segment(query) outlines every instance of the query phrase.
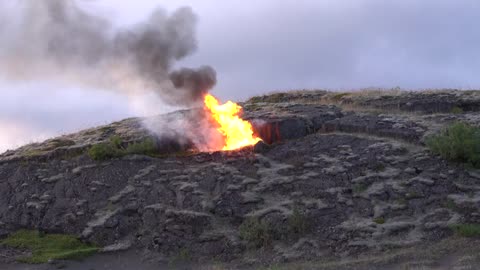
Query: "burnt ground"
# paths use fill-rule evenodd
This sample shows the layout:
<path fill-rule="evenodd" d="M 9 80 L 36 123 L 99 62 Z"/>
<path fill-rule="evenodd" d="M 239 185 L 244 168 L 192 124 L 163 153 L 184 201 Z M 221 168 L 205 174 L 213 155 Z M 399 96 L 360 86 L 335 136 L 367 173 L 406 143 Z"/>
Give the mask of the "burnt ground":
<path fill-rule="evenodd" d="M 473 269 L 480 261 L 477 249 L 478 240 L 458 237 L 450 228 L 454 224 L 480 223 L 480 172 L 444 160 L 430 153 L 423 144 L 425 137 L 456 121 L 480 125 L 479 92 L 403 93 L 352 94 L 334 98 L 334 94 L 321 91 L 262 97 L 245 102 L 245 117 L 253 121 L 257 130 L 268 144 L 231 152 L 200 153 L 181 155 L 169 154 L 155 158 L 136 155 L 100 162 L 92 160 L 85 152 L 89 146 L 116 134 L 132 141 L 146 134 L 136 118 L 31 145 L 3 154 L 0 158 L 0 236 L 25 228 L 72 234 L 101 246 L 112 253 L 100 254 L 81 263 L 66 263 L 67 270 L 87 266 L 95 269 L 118 269 L 110 264 L 121 254 L 134 264 L 130 268 L 164 267 L 171 270 L 180 260 L 186 269 L 255 269 L 266 267 L 277 269 Z M 269 228 L 269 242 L 263 247 L 253 247 L 241 237 L 241 224 L 253 219 L 259 220 Z M 0 266 L 4 269 L 50 269 L 56 265 L 26 266 L 13 262 L 20 252 L 0 246 Z"/>

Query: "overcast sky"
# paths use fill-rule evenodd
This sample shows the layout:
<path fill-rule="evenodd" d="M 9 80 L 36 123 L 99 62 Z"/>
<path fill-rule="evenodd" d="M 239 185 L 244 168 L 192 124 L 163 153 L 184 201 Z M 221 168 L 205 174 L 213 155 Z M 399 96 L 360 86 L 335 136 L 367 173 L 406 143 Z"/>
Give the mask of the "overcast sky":
<path fill-rule="evenodd" d="M 278 90 L 314 88 L 345 89 L 371 87 L 400 87 L 408 89 L 437 88 L 480 88 L 480 22 L 480 0 L 282 0 L 243 1 L 239 0 L 222 1 L 218 0 L 153 0 L 131 1 L 105 0 L 77 0 L 82 9 L 108 18 L 119 27 L 134 24 L 144 19 L 159 5 L 170 11 L 183 6 L 190 6 L 198 16 L 197 34 L 198 50 L 176 65 L 194 67 L 206 64 L 216 68 L 218 83 L 213 92 L 222 99 L 242 100 L 250 96 Z M 12 82 L 2 78 L 0 73 L 0 151 L 26 143 L 135 115 L 144 115 L 172 110 L 153 96 L 127 97 L 112 91 L 98 91 L 52 81 L 34 81 Z M 0 19 L 0 25 L 9 23 Z"/>

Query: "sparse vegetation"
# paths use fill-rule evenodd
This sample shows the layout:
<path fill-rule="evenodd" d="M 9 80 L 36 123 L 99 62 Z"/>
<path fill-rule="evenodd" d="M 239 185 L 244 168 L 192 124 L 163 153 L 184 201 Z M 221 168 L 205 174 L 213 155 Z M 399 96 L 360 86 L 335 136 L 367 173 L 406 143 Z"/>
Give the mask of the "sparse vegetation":
<path fill-rule="evenodd" d="M 107 142 L 94 145 L 89 149 L 88 153 L 91 158 L 95 160 L 106 160 L 127 155 L 135 154 L 150 155 L 155 155 L 157 152 L 157 144 L 153 138 L 147 138 L 139 142 L 128 144 L 125 148 L 123 142 L 119 136 L 114 136 Z"/>
<path fill-rule="evenodd" d="M 88 153 L 91 158 L 95 160 L 105 160 L 113 158 L 118 157 L 121 155 L 121 151 L 118 147 L 117 149 L 111 142 L 109 143 L 102 143 L 94 145 L 89 149 Z"/>
<path fill-rule="evenodd" d="M 385 218 L 381 217 L 376 217 L 378 218 L 374 218 L 373 220 L 376 224 L 380 224 L 380 225 L 385 223 Z"/>
<path fill-rule="evenodd" d="M 48 152 L 38 149 L 31 149 L 33 150 L 28 150 L 24 152 L 24 155 L 28 157 L 33 157 L 40 156 L 47 153 Z"/>
<path fill-rule="evenodd" d="M 46 141 L 42 144 L 36 143 L 29 144 L 21 148 L 25 149 L 22 152 L 23 155 L 28 157 L 32 157 L 41 156 L 49 153 L 50 152 L 59 148 L 75 145 L 75 141 L 63 138 L 54 138 L 56 139 L 51 139 Z"/>
<path fill-rule="evenodd" d="M 454 210 L 458 207 L 457 206 L 453 200 L 451 199 L 447 199 L 445 203 L 445 207 L 449 209 Z"/>
<path fill-rule="evenodd" d="M 374 166 L 373 170 L 378 173 L 381 172 L 385 171 L 386 168 L 384 164 L 382 163 L 378 163 Z"/>
<path fill-rule="evenodd" d="M 459 224 L 455 225 L 452 225 L 451 228 L 454 232 L 461 236 L 466 237 L 480 237 L 480 224 Z"/>
<path fill-rule="evenodd" d="M 150 138 L 148 138 L 136 143 L 130 144 L 126 147 L 125 152 L 128 154 L 136 154 L 151 155 L 155 155 L 157 152 L 157 145 L 154 139 Z"/>
<path fill-rule="evenodd" d="M 268 247 L 273 240 L 273 233 L 270 225 L 265 221 L 261 221 L 257 218 L 248 218 L 240 225 L 239 230 L 240 235 L 241 239 L 245 240 L 251 248 L 255 248 Z"/>
<path fill-rule="evenodd" d="M 463 123 L 455 123 L 450 126 L 440 134 L 428 138 L 426 142 L 431 151 L 442 156 L 445 159 L 453 161 L 462 162 L 477 168 L 480 168 L 480 128 Z"/>
<path fill-rule="evenodd" d="M 337 102 L 341 101 L 343 97 L 350 95 L 352 93 L 345 92 L 341 92 L 343 93 L 333 94 L 335 95 L 331 96 L 331 100 L 335 102 Z"/>
<path fill-rule="evenodd" d="M 261 106 L 254 102 L 252 103 L 247 103 L 247 105 L 245 105 L 245 108 L 247 108 L 249 112 L 250 111 L 257 111 L 261 110 Z"/>
<path fill-rule="evenodd" d="M 280 92 L 278 93 L 273 93 L 266 95 L 260 96 L 256 96 L 251 98 L 246 102 L 249 103 L 257 103 L 261 102 L 272 103 L 278 103 L 286 101 L 289 99 L 289 95 L 288 93 Z"/>
<path fill-rule="evenodd" d="M 45 263 L 50 260 L 71 259 L 80 259 L 92 255 L 98 251 L 97 247 L 82 242 L 74 237 L 69 235 L 53 234 L 44 234 L 37 231 L 21 230 L 11 235 L 0 243 L 10 247 L 26 249 L 30 250 L 32 252 L 31 256 L 18 259 L 22 262 L 35 264 L 40 263 Z"/>
<path fill-rule="evenodd" d="M 154 153 L 150 155 L 156 157 L 158 158 L 175 157 L 179 158 L 188 157 L 189 157 L 196 154 L 197 153 L 196 151 L 188 150 L 181 150 L 183 151 L 179 151 L 170 153 Z"/>
<path fill-rule="evenodd" d="M 410 191 L 412 192 L 407 192 L 405 195 L 405 199 L 408 200 L 420 198 L 424 197 L 419 193 L 415 191 Z"/>
<path fill-rule="evenodd" d="M 59 138 L 55 138 L 57 139 L 53 139 L 48 143 L 52 144 L 55 148 L 60 147 L 75 145 L 75 141 L 69 139 Z"/>
<path fill-rule="evenodd" d="M 361 193 L 367 190 L 369 186 L 369 185 L 364 183 L 360 183 L 358 184 L 354 184 L 352 190 L 355 194 Z"/>
<path fill-rule="evenodd" d="M 179 264 L 191 261 L 192 257 L 192 256 L 189 250 L 185 248 L 181 248 L 177 253 L 170 261 L 170 264 L 175 265 L 175 264 Z"/>
<path fill-rule="evenodd" d="M 309 228 L 309 224 L 307 218 L 304 213 L 300 212 L 299 208 L 294 208 L 291 217 L 290 215 L 287 221 L 288 223 L 288 230 L 289 234 L 295 236 L 299 236 L 303 235 L 307 232 Z"/>
<path fill-rule="evenodd" d="M 450 112 L 453 114 L 459 114 L 463 113 L 463 109 L 457 106 L 456 106 L 452 107 L 452 108 Z"/>

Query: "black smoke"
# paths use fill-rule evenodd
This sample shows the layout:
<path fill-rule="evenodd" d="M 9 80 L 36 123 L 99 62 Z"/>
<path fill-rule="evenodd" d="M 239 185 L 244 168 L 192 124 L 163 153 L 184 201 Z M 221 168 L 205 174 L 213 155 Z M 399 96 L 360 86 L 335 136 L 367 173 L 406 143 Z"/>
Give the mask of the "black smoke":
<path fill-rule="evenodd" d="M 181 8 L 170 14 L 161 9 L 154 10 L 142 23 L 123 29 L 115 28 L 106 16 L 95 15 L 80 8 L 74 0 L 19 0 L 18 5 L 19 15 L 3 22 L 0 35 L 0 74 L 9 79 L 23 80 L 36 79 L 54 79 L 83 84 L 90 87 L 102 88 L 134 92 L 149 90 L 158 93 L 166 103 L 177 105 L 190 105 L 200 100 L 203 95 L 216 84 L 216 74 L 212 67 L 206 66 L 195 69 L 183 68 L 176 71 L 172 70 L 175 62 L 193 53 L 197 48 L 195 33 L 197 18 L 190 8 Z"/>
<path fill-rule="evenodd" d="M 210 89 L 216 84 L 216 73 L 214 69 L 209 66 L 203 66 L 197 69 L 185 68 L 175 71 L 170 74 L 170 79 L 175 87 L 178 89 L 186 89 L 182 95 L 182 99 L 191 100 L 197 100 L 203 97 L 207 92 Z"/>

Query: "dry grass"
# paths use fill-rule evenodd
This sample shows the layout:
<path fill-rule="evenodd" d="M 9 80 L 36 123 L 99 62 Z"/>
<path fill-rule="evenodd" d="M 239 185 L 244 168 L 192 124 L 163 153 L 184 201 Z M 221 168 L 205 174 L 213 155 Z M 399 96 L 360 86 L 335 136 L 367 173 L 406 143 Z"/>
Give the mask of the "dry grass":
<path fill-rule="evenodd" d="M 275 97 L 281 95 L 287 95 L 293 99 L 298 100 L 294 97 L 304 95 L 326 93 L 322 96 L 322 100 L 331 101 L 338 101 L 345 97 L 354 99 L 359 98 L 364 99 L 375 98 L 383 96 L 387 96 L 396 97 L 411 93 L 436 94 L 441 94 L 452 93 L 461 91 L 468 94 L 474 93 L 475 94 L 479 92 L 476 90 L 470 90 L 446 89 L 434 89 L 412 90 L 402 89 L 398 87 L 394 88 L 377 88 L 371 87 L 369 88 L 353 89 L 348 91 L 342 90 L 338 90 L 304 89 L 298 90 L 276 91 L 269 92 L 261 96 L 255 96 L 248 99 L 245 103 L 251 102 L 259 98 L 269 98 L 270 96 Z"/>
<path fill-rule="evenodd" d="M 381 98 L 393 98 L 400 97 L 414 93 L 423 94 L 444 94 L 461 93 L 464 98 L 477 98 L 469 95 L 476 95 L 480 101 L 480 91 L 467 91 L 452 89 L 436 89 L 414 90 L 405 90 L 397 87 L 389 89 L 377 88 L 369 88 L 357 89 L 346 91 L 307 90 L 296 90 L 285 92 L 272 92 L 269 94 L 250 98 L 246 103 L 247 108 L 257 109 L 254 105 L 259 102 L 272 103 L 277 103 L 292 102 L 300 104 L 329 105 L 334 105 L 339 107 L 345 111 L 349 111 L 381 114 L 386 113 L 413 115 L 419 115 L 423 112 L 417 111 L 403 110 L 394 106 L 389 106 L 388 109 L 375 107 L 375 105 L 369 105 L 371 101 Z"/>

